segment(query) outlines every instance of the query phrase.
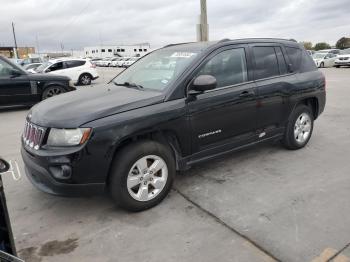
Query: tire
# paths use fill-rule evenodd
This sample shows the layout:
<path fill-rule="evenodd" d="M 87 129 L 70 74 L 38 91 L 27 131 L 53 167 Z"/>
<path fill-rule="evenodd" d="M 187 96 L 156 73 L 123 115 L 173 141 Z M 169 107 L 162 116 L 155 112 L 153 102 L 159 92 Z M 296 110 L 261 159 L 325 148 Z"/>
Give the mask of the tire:
<path fill-rule="evenodd" d="M 340 68 L 340 66 L 338 65 L 334 66 L 337 68 Z"/>
<path fill-rule="evenodd" d="M 324 68 L 324 62 L 321 62 L 320 64 L 320 68 Z"/>
<path fill-rule="evenodd" d="M 90 74 L 86 73 L 82 74 L 79 78 L 79 84 L 84 85 L 90 85 L 92 80 L 92 76 Z"/>
<path fill-rule="evenodd" d="M 153 207 L 158 204 L 166 197 L 170 190 L 173 183 L 176 172 L 175 162 L 174 157 L 170 148 L 164 145 L 154 141 L 140 141 L 126 146 L 118 152 L 113 162 L 108 182 L 108 189 L 111 196 L 115 203 L 120 207 L 130 211 L 136 212 L 145 210 Z M 155 172 L 149 169 L 157 161 L 159 170 Z M 156 181 L 160 182 L 156 186 Z"/>
<path fill-rule="evenodd" d="M 66 92 L 64 88 L 59 86 L 51 86 L 47 87 L 44 91 L 42 95 L 42 100 L 48 99 L 49 98 Z"/>
<path fill-rule="evenodd" d="M 294 150 L 303 148 L 307 144 L 311 137 L 313 129 L 313 124 L 314 120 L 312 111 L 309 106 L 303 105 L 298 105 L 292 113 L 289 121 L 287 125 L 282 143 L 287 149 Z"/>

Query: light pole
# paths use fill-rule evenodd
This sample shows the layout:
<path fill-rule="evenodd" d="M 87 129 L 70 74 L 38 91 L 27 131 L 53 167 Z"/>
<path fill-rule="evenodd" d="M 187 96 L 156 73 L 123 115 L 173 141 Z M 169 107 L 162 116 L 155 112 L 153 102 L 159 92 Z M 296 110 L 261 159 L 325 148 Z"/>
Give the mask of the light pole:
<path fill-rule="evenodd" d="M 209 26 L 207 22 L 207 7 L 206 0 L 200 0 L 200 8 L 201 12 L 200 17 L 200 22 L 197 26 L 197 41 L 208 41 L 209 39 L 208 33 L 209 29 Z"/>
<path fill-rule="evenodd" d="M 18 50 L 16 37 L 15 32 L 14 24 L 12 21 L 12 28 L 14 40 L 15 46 L 15 58 L 18 59 L 18 51 L 16 50 Z"/>

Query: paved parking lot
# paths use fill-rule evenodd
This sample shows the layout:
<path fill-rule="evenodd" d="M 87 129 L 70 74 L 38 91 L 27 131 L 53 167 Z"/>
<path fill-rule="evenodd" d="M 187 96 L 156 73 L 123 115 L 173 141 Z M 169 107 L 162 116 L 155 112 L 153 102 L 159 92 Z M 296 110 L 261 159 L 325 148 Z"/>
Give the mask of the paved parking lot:
<path fill-rule="evenodd" d="M 170 194 L 159 206 L 141 213 L 129 213 L 115 207 L 108 197 L 72 198 L 55 197 L 39 192 L 33 188 L 24 176 L 17 182 L 5 175 L 4 180 L 17 248 L 21 256 L 29 261 L 233 261 L 326 261 L 331 258 L 335 261 L 350 261 L 350 117 L 350 68 L 323 69 L 327 80 L 327 103 L 325 111 L 316 122 L 312 139 L 305 149 L 297 151 L 287 151 L 278 144 L 263 145 L 199 165 L 182 175 L 178 175 L 174 188 Z M 22 168 L 19 139 L 27 110 L 0 111 L 0 155 L 7 159 L 17 160 Z M 96 83 L 108 82 L 119 70 L 112 68 L 99 69 L 102 77 Z"/>

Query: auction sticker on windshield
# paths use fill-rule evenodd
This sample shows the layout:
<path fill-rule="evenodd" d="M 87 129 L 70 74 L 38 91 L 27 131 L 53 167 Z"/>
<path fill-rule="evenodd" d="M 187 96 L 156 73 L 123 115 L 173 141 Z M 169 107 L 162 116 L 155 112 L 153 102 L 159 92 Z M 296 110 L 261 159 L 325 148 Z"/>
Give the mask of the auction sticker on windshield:
<path fill-rule="evenodd" d="M 195 55 L 195 53 L 187 52 L 176 52 L 172 54 L 171 57 L 178 58 L 188 58 L 194 55 Z"/>

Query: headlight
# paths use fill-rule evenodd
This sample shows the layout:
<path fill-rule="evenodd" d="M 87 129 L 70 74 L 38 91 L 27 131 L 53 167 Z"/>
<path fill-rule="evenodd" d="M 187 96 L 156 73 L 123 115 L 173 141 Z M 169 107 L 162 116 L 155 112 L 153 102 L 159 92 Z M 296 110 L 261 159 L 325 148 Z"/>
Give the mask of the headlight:
<path fill-rule="evenodd" d="M 47 145 L 52 146 L 71 146 L 80 145 L 84 143 L 88 140 L 89 137 L 91 132 L 91 128 L 87 128 L 67 129 L 61 129 L 51 128 L 47 141 Z"/>

